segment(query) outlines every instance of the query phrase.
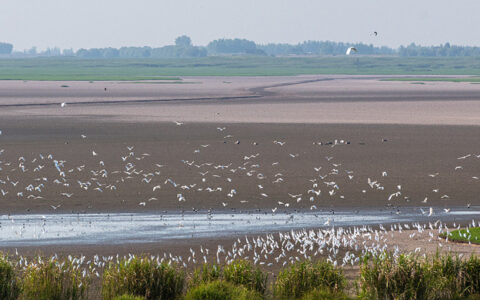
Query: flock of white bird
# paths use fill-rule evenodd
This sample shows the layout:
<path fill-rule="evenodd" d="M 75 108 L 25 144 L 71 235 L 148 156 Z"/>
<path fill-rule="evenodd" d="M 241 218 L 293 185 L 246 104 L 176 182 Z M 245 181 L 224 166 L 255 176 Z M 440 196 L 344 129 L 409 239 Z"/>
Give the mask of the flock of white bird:
<path fill-rule="evenodd" d="M 375 227 L 365 226 L 360 227 L 301 230 L 238 238 L 232 241 L 231 246 L 218 245 L 212 248 L 201 246 L 190 248 L 184 256 L 169 252 L 150 256 L 150 259 L 159 263 L 165 262 L 174 263 L 181 267 L 190 268 L 206 263 L 221 264 L 229 264 L 237 259 L 251 260 L 254 264 L 268 268 L 282 267 L 304 260 L 309 260 L 322 257 L 336 266 L 346 267 L 358 264 L 362 256 L 368 253 L 373 254 L 379 254 L 385 251 L 391 251 L 395 257 L 404 252 L 395 243 L 396 234 L 401 233 L 405 230 L 409 230 L 409 238 L 413 239 L 417 236 L 426 235 L 429 242 L 437 240 L 440 249 L 449 241 L 437 236 L 442 233 L 448 233 L 450 230 L 447 225 L 438 220 L 436 222 L 403 224 L 391 224 L 388 228 L 381 225 Z M 111 262 L 119 264 L 123 258 L 129 261 L 136 256 L 132 253 L 127 256 L 104 256 L 94 255 L 90 260 L 84 256 L 75 258 L 68 255 L 69 261 L 78 268 L 82 269 L 83 276 L 95 276 L 100 277 L 103 270 Z M 41 256 L 32 261 L 16 252 L 18 259 L 16 263 L 18 267 L 25 268 L 42 261 Z M 419 245 L 409 253 L 425 256 L 423 245 Z M 59 264 L 56 253 L 51 259 Z M 479 226 L 473 220 L 469 226 Z M 461 226 L 453 224 L 455 230 Z"/>
<path fill-rule="evenodd" d="M 240 164 L 200 160 L 198 154 L 209 149 L 210 144 L 202 144 L 192 148 L 191 158 L 178 158 L 192 176 L 183 177 L 183 183 L 168 174 L 166 165 L 161 163 L 161 158 L 148 153 L 138 152 L 135 146 L 127 146 L 123 155 L 117 159 L 119 163 L 111 168 L 102 157 L 101 149 L 91 149 L 89 156 L 95 160 L 94 166 L 85 164 L 73 165 L 51 153 L 37 153 L 29 157 L 20 156 L 12 160 L 4 160 L 5 151 L 0 148 L 0 200 L 5 201 L 27 201 L 49 205 L 53 212 L 72 199 L 88 191 L 99 194 L 112 193 L 116 197 L 121 197 L 119 192 L 122 188 L 130 190 L 132 186 L 139 191 L 148 191 L 148 199 L 136 199 L 139 207 L 148 207 L 152 203 L 160 203 L 174 191 L 176 202 L 194 207 L 196 202 L 212 193 L 218 201 L 218 207 L 227 209 L 232 203 L 241 204 L 272 198 L 275 204 L 268 213 L 276 214 L 279 209 L 287 210 L 304 203 L 309 210 L 322 209 L 322 197 L 345 199 L 337 179 L 341 177 L 350 182 L 356 177 L 355 171 L 346 169 L 331 156 L 325 157 L 321 165 L 311 166 L 308 174 L 302 174 L 308 181 L 309 189 L 292 191 L 281 197 L 265 192 L 267 185 L 273 188 L 285 184 L 287 177 L 280 171 L 269 174 L 262 170 L 262 154 L 258 152 L 241 154 Z M 299 260 L 324 255 L 336 265 L 349 265 L 357 263 L 361 254 L 376 253 L 388 249 L 388 240 L 395 231 L 416 230 L 410 237 L 430 230 L 430 240 L 436 239 L 439 233 L 450 230 L 445 223 L 438 221 L 430 224 L 394 224 L 388 230 L 381 225 L 374 227 L 337 228 L 293 231 L 253 237 L 238 238 L 229 249 L 219 244 L 216 249 L 199 248 L 183 258 L 173 253 L 167 253 L 155 259 L 173 261 L 185 266 L 205 262 L 228 263 L 237 258 L 251 259 L 255 264 L 270 266 L 277 264 L 285 265 Z M 381 179 L 389 176 L 386 169 L 379 175 L 365 178 L 361 193 L 369 191 L 386 191 Z M 257 191 L 256 199 L 237 198 L 240 192 L 234 181 L 239 178 L 249 178 L 252 186 L 246 187 Z M 396 199 L 408 199 L 400 183 L 389 192 L 385 202 L 390 203 Z M 339 139 L 329 142 L 313 142 L 315 146 L 337 147 L 349 145 L 350 141 Z M 224 126 L 215 129 L 224 141 L 239 144 Z M 97 269 L 115 257 L 102 258 L 95 256 L 94 262 Z M 435 214 L 434 208 L 420 208 L 419 214 L 431 216 Z M 465 154 L 456 160 L 480 159 L 480 154 Z M 302 153 L 285 153 L 285 160 L 297 159 Z M 284 147 L 288 141 L 272 140 L 271 143 L 277 147 Z M 269 169 L 280 167 L 282 161 L 269 162 Z M 434 178 L 440 174 L 434 172 L 425 176 Z M 329 226 L 332 219 L 328 219 L 321 225 Z M 454 171 L 461 171 L 463 167 L 459 164 Z M 28 264 L 23 257 L 18 264 Z M 449 199 L 449 195 L 438 195 L 443 199 Z M 444 208 L 444 213 L 449 213 L 451 208 Z M 178 126 L 183 126 L 183 122 L 174 122 Z M 426 204 L 429 198 L 425 198 L 421 203 Z M 437 244 L 442 248 L 443 239 Z M 81 139 L 88 139 L 87 135 L 82 135 Z M 432 191 L 439 193 L 438 187 Z M 398 252 L 399 248 L 389 249 Z M 110 160 L 109 154 L 103 154 Z M 171 192 L 164 194 L 165 189 Z M 471 179 L 478 180 L 478 176 Z"/>

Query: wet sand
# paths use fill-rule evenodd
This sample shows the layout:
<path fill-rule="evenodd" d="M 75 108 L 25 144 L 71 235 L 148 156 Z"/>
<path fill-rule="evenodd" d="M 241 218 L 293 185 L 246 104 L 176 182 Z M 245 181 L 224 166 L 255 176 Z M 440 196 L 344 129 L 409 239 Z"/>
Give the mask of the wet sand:
<path fill-rule="evenodd" d="M 405 207 L 433 207 L 438 210 L 479 205 L 480 149 L 480 86 L 466 83 L 431 83 L 416 85 L 403 82 L 381 82 L 377 77 L 305 76 L 273 78 L 185 78 L 190 84 L 163 84 L 23 82 L 0 82 L 0 119 L 1 179 L 7 183 L 0 186 L 6 194 L 0 196 L 1 214 L 36 213 L 154 212 L 209 211 L 256 211 L 322 210 L 334 212 L 336 208 L 371 208 L 398 213 Z M 233 241 L 197 239 L 172 243 L 81 246 L 42 247 L 44 253 L 129 253 L 185 252 L 189 245 L 228 243 Z M 41 190 L 29 193 L 24 189 L 30 184 L 39 185 L 47 178 Z M 64 181 L 55 165 L 54 160 L 63 161 Z M 126 164 L 134 162 L 137 173 L 126 174 Z M 92 183 L 87 190 L 77 181 Z M 108 177 L 102 177 L 102 169 L 108 170 Z M 32 254 L 39 249 L 21 249 Z M 420 242 L 412 239 L 409 249 Z M 368 178 L 379 185 L 368 185 Z M 310 189 L 322 192 L 317 197 Z M 59 106 L 62 102 L 68 103 L 64 109 Z M 172 121 L 183 121 L 179 127 Z M 178 193 L 186 199 L 179 202 Z M 228 197 L 233 188 L 237 193 Z M 62 184 L 53 183 L 57 178 Z M 74 194 L 68 197 L 61 193 Z"/>
<path fill-rule="evenodd" d="M 479 187 L 480 167 L 480 140 L 475 138 L 480 131 L 474 126 L 445 126 L 313 124 L 208 124 L 190 123 L 180 126 L 170 123 L 119 123 L 99 121 L 95 118 L 86 118 L 82 121 L 60 118 L 25 117 L 20 120 L 4 118 L 0 121 L 2 145 L 3 174 L 13 181 L 21 181 L 19 185 L 5 184 L 3 190 L 9 194 L 0 197 L 3 213 L 35 213 L 54 212 L 50 206 L 62 204 L 55 212 L 135 212 L 148 211 L 237 210 L 308 209 L 313 205 L 325 209 L 340 207 L 374 207 L 380 209 L 394 209 L 406 206 L 435 206 L 443 208 L 454 206 L 480 205 L 478 197 Z M 53 161 L 65 160 L 66 179 L 70 185 L 56 184 L 51 181 L 61 179 Z M 45 190 L 30 193 L 44 198 L 29 198 L 25 187 L 32 183 L 36 186 L 42 182 L 34 179 L 46 177 Z M 85 182 L 96 177 L 103 190 L 82 189 L 77 180 Z M 129 161 L 134 163 L 139 174 L 126 174 L 126 166 Z M 369 179 L 380 182 L 384 189 L 373 189 L 367 184 Z M 110 173 L 107 177 L 90 173 L 103 169 Z M 391 194 L 397 192 L 397 185 L 401 185 L 401 195 L 387 200 Z M 18 166 L 20 157 L 25 157 L 25 173 Z M 302 201 L 298 201 L 287 194 L 302 194 Z M 177 193 L 182 193 L 187 201 L 178 201 Z M 327 144 L 336 140 L 345 142 L 335 146 Z M 148 184 L 143 175 L 154 174 Z M 321 194 L 317 196 L 309 189 L 321 190 Z M 338 189 L 326 184 L 333 181 L 338 185 Z M 237 191 L 233 198 L 228 196 L 233 188 Z M 472 155 L 462 160 L 456 159 L 467 154 Z M 62 196 L 62 192 L 74 194 L 70 197 Z M 109 185 L 115 185 L 115 190 L 105 189 Z M 291 203 L 287 208 L 277 202 Z M 187 189 L 181 189 L 185 185 L 196 185 Z M 24 191 L 23 197 L 16 197 L 17 193 Z M 285 142 L 283 147 L 273 141 Z M 165 181 L 173 180 L 177 186 Z M 216 127 L 227 128 L 220 132 Z M 147 201 L 153 196 L 158 200 Z M 146 201 L 145 207 L 138 203 Z M 35 171 L 39 165 L 45 167 Z M 134 147 L 131 152 L 127 147 Z"/>

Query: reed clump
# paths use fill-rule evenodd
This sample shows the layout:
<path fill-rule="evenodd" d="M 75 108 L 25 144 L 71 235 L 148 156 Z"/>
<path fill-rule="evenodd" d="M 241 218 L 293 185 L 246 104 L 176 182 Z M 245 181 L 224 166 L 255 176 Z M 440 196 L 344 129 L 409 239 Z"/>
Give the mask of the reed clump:
<path fill-rule="evenodd" d="M 19 295 L 21 290 L 20 285 L 20 279 L 16 276 L 14 267 L 5 255 L 0 255 L 0 299 L 10 300 L 13 299 L 17 299 Z"/>
<path fill-rule="evenodd" d="M 181 271 L 171 264 L 146 257 L 131 257 L 128 259 L 124 259 L 117 263 L 112 263 L 106 268 L 103 275 L 102 290 L 103 299 L 112 299 L 117 296 L 125 294 L 144 297 L 146 299 L 176 299 L 181 297 L 185 284 L 185 273 Z"/>
<path fill-rule="evenodd" d="M 88 290 L 91 280 L 91 276 L 88 268 L 82 268 L 82 260 L 71 257 L 61 260 L 53 256 L 51 259 L 46 260 L 39 258 L 35 261 L 31 262 L 23 271 L 23 275 L 21 299 L 56 300 L 74 300 L 87 299 Z"/>
<path fill-rule="evenodd" d="M 360 275 L 359 284 L 360 288 L 359 297 L 366 299 L 425 299 L 429 300 L 444 299 L 465 299 L 480 294 L 480 260 L 473 256 L 466 260 L 450 254 L 444 255 L 437 254 L 430 258 L 403 254 L 396 256 L 387 251 L 376 256 L 368 255 L 363 258 L 360 268 Z"/>
<path fill-rule="evenodd" d="M 341 293 L 343 292 L 346 285 L 346 280 L 341 270 L 337 268 L 330 262 L 329 262 L 323 260 L 315 262 L 309 261 L 299 262 L 281 271 L 276 280 L 274 289 L 275 297 L 287 299 L 297 299 L 302 297 L 306 294 L 315 290 L 316 289 L 320 289 L 332 294 Z"/>
<path fill-rule="evenodd" d="M 264 299 L 262 295 L 256 291 L 250 290 L 244 286 L 240 285 L 236 285 L 230 282 L 227 282 L 223 280 L 210 281 L 212 282 L 203 283 L 190 289 L 187 293 L 185 297 L 186 300 L 259 300 Z"/>
<path fill-rule="evenodd" d="M 261 270 L 260 268 L 256 267 L 250 262 L 246 260 L 235 260 L 229 264 L 224 267 L 223 272 L 223 279 L 228 282 L 238 285 L 244 286 L 248 289 L 255 291 L 263 295 L 267 288 L 267 283 L 268 275 Z"/>

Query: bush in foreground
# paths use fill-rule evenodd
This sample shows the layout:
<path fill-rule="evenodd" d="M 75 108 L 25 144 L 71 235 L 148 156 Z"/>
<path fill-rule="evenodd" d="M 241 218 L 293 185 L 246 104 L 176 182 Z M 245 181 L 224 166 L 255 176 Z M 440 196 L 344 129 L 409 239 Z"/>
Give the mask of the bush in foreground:
<path fill-rule="evenodd" d="M 191 283 L 192 286 L 198 286 L 198 285 L 214 281 L 219 280 L 221 276 L 221 272 L 220 268 L 216 265 L 213 265 L 205 264 L 200 268 L 198 268 L 194 271 Z"/>
<path fill-rule="evenodd" d="M 20 293 L 20 288 L 17 276 L 15 275 L 14 268 L 5 256 L 0 256 L 0 299 L 10 300 L 11 299 L 17 299 Z"/>
<path fill-rule="evenodd" d="M 261 295 L 257 292 L 250 290 L 243 286 L 239 286 L 228 282 L 222 281 L 213 281 L 207 283 L 201 284 L 193 288 L 188 291 L 185 297 L 186 300 L 258 300 L 263 299 Z"/>
<path fill-rule="evenodd" d="M 353 298 L 350 298 L 342 292 L 333 292 L 327 289 L 316 289 L 304 295 L 301 299 L 304 300 L 349 300 Z"/>
<path fill-rule="evenodd" d="M 424 299 L 428 296 L 427 291 L 428 273 L 425 267 L 420 263 L 416 257 L 408 255 L 400 255 L 397 260 L 391 253 L 382 253 L 381 255 L 373 256 L 368 255 L 364 257 L 360 268 L 360 282 L 361 290 L 360 297 L 368 299 Z"/>
<path fill-rule="evenodd" d="M 125 294 L 124 295 L 115 297 L 113 300 L 142 300 L 145 298 L 138 296 L 136 296 Z"/>
<path fill-rule="evenodd" d="M 465 260 L 449 255 L 441 256 L 437 254 L 431 259 L 423 259 L 410 255 L 400 255 L 396 257 L 389 253 L 384 253 L 375 257 L 369 256 L 365 257 L 360 268 L 360 297 L 368 299 L 458 299 L 472 297 L 480 292 L 480 260 L 475 257 Z"/>
<path fill-rule="evenodd" d="M 267 286 L 267 280 L 268 276 L 257 267 L 254 267 L 252 263 L 248 261 L 244 260 L 236 260 L 229 264 L 225 266 L 223 270 L 223 277 L 225 281 L 230 282 L 237 285 L 242 285 L 251 290 L 259 292 L 260 294 L 264 294 L 266 290 Z"/>
<path fill-rule="evenodd" d="M 275 286 L 275 296 L 281 298 L 293 299 L 302 297 L 303 295 L 312 291 L 318 288 L 334 294 L 343 292 L 346 282 L 345 278 L 341 270 L 333 266 L 333 264 L 326 261 L 310 262 L 312 261 L 306 261 L 304 262 L 297 263 L 279 273 Z"/>
<path fill-rule="evenodd" d="M 62 261 L 55 258 L 45 261 L 39 258 L 38 261 L 31 263 L 26 269 L 23 275 L 23 285 L 22 298 L 27 299 L 50 300 L 74 300 L 87 298 L 87 292 L 90 281 L 90 277 L 87 271 L 80 268 L 80 262 L 76 260 L 66 259 Z"/>
<path fill-rule="evenodd" d="M 169 264 L 155 261 L 148 258 L 138 258 L 134 257 L 128 260 L 123 260 L 118 264 L 112 264 L 104 271 L 102 287 L 102 294 L 105 299 L 112 299 L 116 296 L 126 294 L 145 297 L 147 299 L 175 299 L 181 296 L 185 283 L 185 274 Z"/>

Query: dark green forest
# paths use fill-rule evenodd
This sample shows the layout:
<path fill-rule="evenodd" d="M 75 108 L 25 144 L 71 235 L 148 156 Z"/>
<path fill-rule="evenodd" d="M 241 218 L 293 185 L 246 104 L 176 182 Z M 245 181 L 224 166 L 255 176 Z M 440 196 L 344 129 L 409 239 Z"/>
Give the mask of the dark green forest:
<path fill-rule="evenodd" d="M 275 43 L 265 44 L 258 44 L 253 41 L 242 39 L 219 39 L 212 41 L 205 46 L 197 46 L 193 45 L 190 37 L 184 35 L 177 38 L 174 44 L 156 48 L 147 46 L 142 47 L 100 48 L 80 49 L 76 51 L 69 49 L 49 48 L 44 51 L 39 51 L 34 47 L 23 52 L 13 51 L 13 45 L 8 43 L 0 43 L 0 57 L 35 57 L 66 56 L 92 59 L 107 58 L 194 58 L 210 56 L 227 55 L 274 56 L 330 56 L 345 55 L 345 51 L 350 47 L 354 47 L 358 50 L 357 55 L 371 55 L 413 57 L 457 57 L 480 56 L 480 47 L 451 45 L 447 43 L 436 46 L 421 46 L 413 43 L 407 46 L 402 46 L 396 49 L 384 46 L 375 46 L 371 44 L 324 41 L 307 41 L 296 44 Z"/>

